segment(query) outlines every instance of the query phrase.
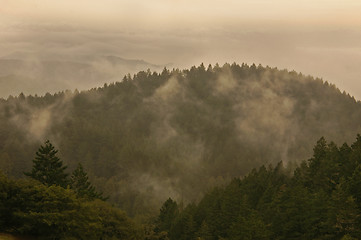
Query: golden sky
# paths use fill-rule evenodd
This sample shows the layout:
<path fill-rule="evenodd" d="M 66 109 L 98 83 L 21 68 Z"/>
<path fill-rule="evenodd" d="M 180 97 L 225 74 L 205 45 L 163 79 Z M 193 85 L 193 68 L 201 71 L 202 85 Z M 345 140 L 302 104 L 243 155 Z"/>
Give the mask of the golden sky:
<path fill-rule="evenodd" d="M 3 22 L 18 22 L 39 23 L 43 22 L 73 24 L 84 26 L 110 27 L 165 28 L 177 26 L 181 28 L 193 27 L 197 24 L 203 27 L 222 26 L 222 24 L 278 24 L 283 23 L 284 26 L 300 25 L 312 27 L 317 26 L 361 27 L 361 0 L 221 0 L 213 1 L 205 0 L 89 0 L 0 0 L 0 15 Z"/>
<path fill-rule="evenodd" d="M 361 0 L 205 0 L 0 0 L 0 57 L 25 56 L 22 53 L 55 58 L 68 57 L 73 58 L 78 55 L 115 55 L 126 58 L 141 59 L 157 64 L 166 64 L 171 63 L 176 67 L 183 68 L 203 63 L 245 62 L 250 64 L 254 63 L 293 70 L 321 78 L 336 84 L 341 90 L 345 90 L 361 101 Z"/>

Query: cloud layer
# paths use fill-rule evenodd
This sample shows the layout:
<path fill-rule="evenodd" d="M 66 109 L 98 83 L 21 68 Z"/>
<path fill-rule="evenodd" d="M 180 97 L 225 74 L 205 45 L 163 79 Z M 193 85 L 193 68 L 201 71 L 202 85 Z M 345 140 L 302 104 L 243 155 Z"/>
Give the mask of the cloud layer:
<path fill-rule="evenodd" d="M 237 1 L 231 0 L 210 2 L 203 0 L 192 1 L 188 0 L 171 1 L 159 0 L 149 2 L 124 0 L 89 1 L 19 0 L 0 0 L 0 50 L 2 58 L 29 58 L 65 61 L 89 61 L 88 57 L 112 55 L 132 59 L 140 59 L 163 66 L 170 63 L 175 67 L 184 68 L 203 63 L 245 62 L 249 64 L 255 63 L 294 70 L 322 78 L 335 84 L 361 100 L 361 85 L 358 84 L 361 77 L 361 30 L 361 2 L 354 0 L 287 1 L 283 0 L 269 1 L 262 0 L 252 1 Z M 31 80 L 35 76 L 25 76 Z"/>

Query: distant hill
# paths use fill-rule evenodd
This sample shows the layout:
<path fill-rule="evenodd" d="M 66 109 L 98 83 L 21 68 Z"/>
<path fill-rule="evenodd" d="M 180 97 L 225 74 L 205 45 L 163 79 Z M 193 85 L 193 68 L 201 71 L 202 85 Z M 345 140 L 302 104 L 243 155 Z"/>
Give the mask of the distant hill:
<path fill-rule="evenodd" d="M 310 158 L 314 144 L 322 136 L 340 143 L 354 141 L 355 133 L 361 132 L 361 103 L 346 93 L 341 93 L 335 86 L 321 80 L 297 73 L 274 68 L 251 65 L 226 64 L 206 67 L 202 65 L 184 70 L 164 70 L 160 73 L 141 71 L 133 77 L 127 76 L 122 81 L 78 93 L 67 91 L 38 97 L 21 95 L 0 101 L 0 167 L 10 175 L 20 177 L 30 169 L 35 151 L 45 139 L 50 139 L 59 150 L 61 158 L 69 167 L 70 172 L 78 162 L 82 163 L 98 189 L 110 196 L 110 200 L 127 210 L 132 216 L 146 213 L 150 209 L 157 210 L 161 203 L 170 196 L 180 201 L 198 200 L 211 187 L 225 183 L 234 176 L 242 176 L 262 164 L 277 164 L 280 160 L 289 165 Z M 106 56 L 104 61 L 116 64 L 124 60 Z M 55 69 L 64 67 L 53 62 L 49 64 L 57 75 L 62 73 Z"/>
<path fill-rule="evenodd" d="M 118 81 L 126 74 L 131 73 L 136 73 L 144 69 L 161 70 L 163 67 L 140 60 L 125 59 L 115 56 L 88 56 L 74 57 L 74 59 L 60 59 L 35 58 L 20 53 L 11 55 L 6 58 L 0 58 L 0 97 L 6 98 L 10 95 L 17 96 L 22 92 L 25 94 L 37 94 L 42 95 L 48 92 L 53 93 L 67 89 L 73 90 L 76 89 L 83 90 L 97 86 L 101 86 L 106 82 L 108 83 Z"/>

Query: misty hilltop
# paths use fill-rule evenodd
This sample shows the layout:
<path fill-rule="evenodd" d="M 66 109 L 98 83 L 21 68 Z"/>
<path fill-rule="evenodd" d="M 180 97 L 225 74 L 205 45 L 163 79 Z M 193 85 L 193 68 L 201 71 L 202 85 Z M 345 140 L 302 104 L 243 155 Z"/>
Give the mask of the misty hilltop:
<path fill-rule="evenodd" d="M 18 95 L 22 92 L 25 94 L 35 94 L 42 95 L 48 92 L 53 93 L 67 89 L 76 90 L 85 90 L 97 86 L 101 86 L 106 82 L 121 81 L 119 77 L 129 73 L 135 73 L 147 68 L 157 71 L 164 67 L 141 60 L 126 59 L 116 56 L 78 55 L 71 58 L 66 56 L 58 55 L 51 56 L 38 54 L 35 56 L 25 52 L 15 52 L 0 58 L 0 97 L 6 98 L 10 95 Z"/>
<path fill-rule="evenodd" d="M 164 70 L 160 73 L 142 70 L 133 76 L 128 75 L 121 81 L 80 92 L 67 91 L 38 97 L 21 95 L 0 101 L 0 166 L 9 175 L 19 177 L 31 167 L 31 158 L 39 145 L 47 139 L 51 140 L 59 150 L 60 157 L 69 167 L 70 172 L 80 161 L 88 171 L 95 185 L 132 216 L 157 208 L 161 202 L 169 197 L 185 201 L 198 200 L 210 187 L 226 183 L 230 178 L 242 176 L 254 168 L 282 161 L 286 164 L 293 164 L 309 158 L 315 143 L 322 136 L 338 143 L 353 142 L 357 132 L 361 132 L 361 103 L 346 93 L 342 93 L 333 85 L 313 77 L 274 68 L 252 65 L 227 64 L 206 67 L 202 65 L 184 70 Z M 108 62 L 122 61 L 116 58 L 107 58 Z"/>

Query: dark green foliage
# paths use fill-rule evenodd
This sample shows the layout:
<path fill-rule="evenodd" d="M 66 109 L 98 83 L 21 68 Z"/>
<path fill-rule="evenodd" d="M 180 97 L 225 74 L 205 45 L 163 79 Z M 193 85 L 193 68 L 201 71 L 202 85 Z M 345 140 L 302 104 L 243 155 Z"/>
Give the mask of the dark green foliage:
<path fill-rule="evenodd" d="M 84 170 L 82 165 L 79 162 L 78 166 L 73 172 L 70 179 L 70 187 L 76 192 L 78 197 L 85 198 L 92 200 L 96 199 L 97 198 L 103 200 L 107 199 L 103 197 L 101 193 L 96 192 L 95 187 L 89 182 L 87 174 Z"/>
<path fill-rule="evenodd" d="M 0 174 L 0 232 L 9 232 L 14 234 L 40 237 L 40 239 L 81 239 L 85 240 L 112 239 L 140 239 L 139 235 L 134 224 L 127 217 L 125 213 L 100 200 L 90 201 L 83 201 L 72 189 L 65 189 L 56 185 L 47 186 L 33 180 L 24 180 L 12 181 Z"/>
<path fill-rule="evenodd" d="M 171 230 L 166 230 L 171 240 L 182 239 L 203 239 L 216 240 L 227 239 L 234 240 L 271 239 L 278 240 L 299 239 L 304 240 L 315 239 L 358 239 L 361 233 L 361 206 L 360 202 L 361 170 L 361 165 L 353 170 L 343 166 L 351 166 L 359 162 L 357 156 L 359 149 L 357 145 L 360 140 L 359 134 L 351 149 L 344 144 L 340 148 L 333 143 L 327 143 L 324 137 L 315 144 L 313 157 L 296 168 L 293 175 L 280 163 L 275 167 L 260 167 L 241 179 L 235 179 L 229 184 L 222 188 L 215 188 L 203 197 L 197 206 L 192 204 L 179 212 L 171 222 L 167 222 Z M 164 205 L 169 205 L 169 199 Z M 160 214 L 164 214 L 163 207 Z"/>
<path fill-rule="evenodd" d="M 47 140 L 44 145 L 45 146 L 40 146 L 39 150 L 36 152 L 36 156 L 33 162 L 33 167 L 31 172 L 25 172 L 24 174 L 48 186 L 55 185 L 66 187 L 68 183 L 67 178 L 68 174 L 64 172 L 67 167 L 63 165 L 62 161 L 56 155 L 59 150 L 55 150 L 55 147 L 51 144 L 49 140 Z"/>
<path fill-rule="evenodd" d="M 345 181 L 341 181 L 341 182 L 332 193 L 330 204 L 328 211 L 329 213 L 329 220 L 328 224 L 335 227 L 334 231 L 336 236 L 345 236 L 350 234 L 355 237 L 361 233 L 359 227 L 360 226 L 357 222 L 360 216 L 360 209 L 357 205 L 354 196 L 350 195 L 347 191 L 347 185 Z"/>
<path fill-rule="evenodd" d="M 196 230 L 196 222 L 195 222 L 193 217 L 194 211 L 194 206 L 190 205 L 183 210 L 182 215 L 180 215 L 175 218 L 174 217 L 174 222 L 171 222 L 172 226 L 169 235 L 170 239 L 174 239 L 185 240 L 194 238 L 194 237 Z"/>
<path fill-rule="evenodd" d="M 160 210 L 160 213 L 157 221 L 156 232 L 160 232 L 165 231 L 169 232 L 172 226 L 172 223 L 178 215 L 179 211 L 177 203 L 170 198 L 163 204 L 163 205 Z"/>
<path fill-rule="evenodd" d="M 239 214 L 237 219 L 234 221 L 229 229 L 228 235 L 230 240 L 254 240 L 252 239 L 266 240 L 270 238 L 270 233 L 262 219 L 259 217 L 257 212 L 251 213 L 253 212 L 250 213 L 245 215 L 241 214 Z"/>

